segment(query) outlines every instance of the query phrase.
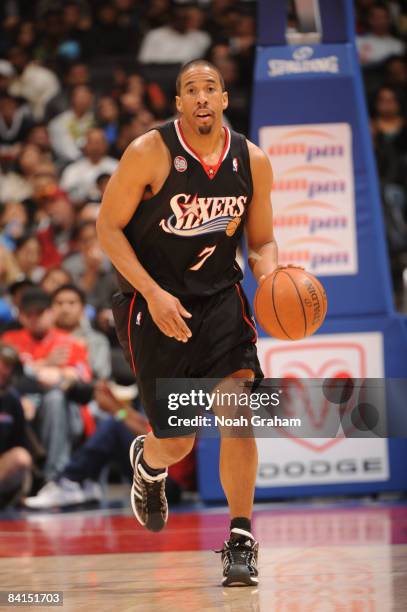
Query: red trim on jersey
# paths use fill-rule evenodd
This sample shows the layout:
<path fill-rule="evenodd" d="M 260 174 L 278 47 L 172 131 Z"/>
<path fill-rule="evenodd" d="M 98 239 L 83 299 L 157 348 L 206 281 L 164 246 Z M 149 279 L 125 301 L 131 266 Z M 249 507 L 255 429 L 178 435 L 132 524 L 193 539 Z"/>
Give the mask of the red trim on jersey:
<path fill-rule="evenodd" d="M 225 133 L 225 141 L 223 149 L 218 161 L 216 165 L 210 165 L 206 164 L 200 156 L 187 142 L 183 133 L 180 120 L 176 120 L 175 125 L 177 134 L 182 145 L 184 149 L 194 157 L 201 164 L 207 175 L 209 179 L 215 178 L 216 174 L 222 163 L 226 157 L 229 151 L 231 139 L 229 129 L 223 126 Z"/>
<path fill-rule="evenodd" d="M 135 374 L 136 376 L 136 370 L 133 351 L 132 349 L 131 336 L 131 322 L 133 311 L 135 301 L 137 293 L 135 290 L 130 304 L 128 320 L 128 340 L 129 348 L 131 359 L 131 363 L 134 375 Z"/>
<path fill-rule="evenodd" d="M 254 338 L 253 336 L 252 341 L 254 344 L 257 340 L 257 332 L 255 327 L 251 321 L 249 319 L 246 314 L 245 307 L 243 299 L 240 288 L 238 284 L 235 284 L 235 287 L 239 296 L 241 302 L 242 310 L 243 317 L 246 322 L 252 329 L 254 333 Z"/>

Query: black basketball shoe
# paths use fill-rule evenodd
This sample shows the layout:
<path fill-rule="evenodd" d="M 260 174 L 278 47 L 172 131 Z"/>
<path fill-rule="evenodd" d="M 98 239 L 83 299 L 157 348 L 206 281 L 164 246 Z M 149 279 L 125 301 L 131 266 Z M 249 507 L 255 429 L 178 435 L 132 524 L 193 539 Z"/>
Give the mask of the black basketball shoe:
<path fill-rule="evenodd" d="M 241 529 L 235 528 L 231 530 L 230 539 L 224 542 L 223 549 L 215 552 L 222 553 L 223 573 L 222 586 L 256 586 L 258 583 L 257 559 L 258 555 L 258 544 L 250 533 Z"/>
<path fill-rule="evenodd" d="M 142 456 L 145 436 L 145 434 L 136 438 L 133 442 L 130 448 L 130 462 L 134 470 L 134 474 L 133 483 L 131 491 L 131 503 L 133 511 L 139 523 L 151 531 L 156 532 L 162 530 L 166 523 L 168 518 L 168 505 L 165 493 L 165 480 L 167 476 L 167 470 L 155 476 L 148 474 L 140 462 Z"/>

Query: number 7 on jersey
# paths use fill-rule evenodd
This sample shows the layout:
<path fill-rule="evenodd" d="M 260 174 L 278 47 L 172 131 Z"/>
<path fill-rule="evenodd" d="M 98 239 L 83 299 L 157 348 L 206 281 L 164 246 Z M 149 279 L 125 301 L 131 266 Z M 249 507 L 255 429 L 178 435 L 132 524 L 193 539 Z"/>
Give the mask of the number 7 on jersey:
<path fill-rule="evenodd" d="M 216 248 L 216 245 L 210 247 L 206 247 L 198 254 L 198 258 L 200 258 L 197 263 L 189 268 L 192 271 L 196 271 L 200 269 L 208 258 L 213 254 Z"/>

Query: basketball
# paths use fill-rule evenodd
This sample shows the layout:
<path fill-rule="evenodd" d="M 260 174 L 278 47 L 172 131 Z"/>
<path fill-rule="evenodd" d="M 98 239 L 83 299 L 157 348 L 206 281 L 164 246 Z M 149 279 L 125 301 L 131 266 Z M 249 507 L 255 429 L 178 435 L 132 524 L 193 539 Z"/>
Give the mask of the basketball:
<path fill-rule="evenodd" d="M 320 281 L 313 275 L 300 268 L 289 266 L 278 268 L 263 281 L 256 291 L 254 303 L 254 308 L 257 320 L 266 333 L 275 338 L 283 340 L 299 340 L 311 335 L 321 326 L 325 318 L 327 310 L 327 300 L 325 291 Z"/>

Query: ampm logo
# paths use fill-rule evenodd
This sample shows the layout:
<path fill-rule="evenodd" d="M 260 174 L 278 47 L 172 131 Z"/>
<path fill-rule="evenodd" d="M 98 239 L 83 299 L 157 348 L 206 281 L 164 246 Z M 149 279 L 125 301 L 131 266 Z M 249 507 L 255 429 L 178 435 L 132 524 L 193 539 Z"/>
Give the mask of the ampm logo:
<path fill-rule="evenodd" d="M 314 52 L 313 48 L 309 46 L 304 46 L 295 49 L 292 56 L 293 60 L 272 59 L 268 61 L 268 76 L 274 77 L 293 74 L 310 73 L 339 73 L 339 58 L 335 55 L 312 59 Z"/>
<path fill-rule="evenodd" d="M 348 227 L 349 221 L 347 217 L 342 215 L 328 216 L 321 217 L 302 213 L 304 214 L 280 215 L 276 215 L 274 218 L 274 226 L 279 228 L 302 227 L 308 228 L 309 233 L 313 234 L 321 230 L 327 230 L 344 229 Z"/>
<path fill-rule="evenodd" d="M 344 157 L 345 151 L 344 146 L 339 144 L 325 145 L 308 145 L 303 142 L 292 142 L 290 143 L 278 143 L 274 144 L 268 148 L 268 153 L 270 157 L 295 155 L 299 155 L 303 156 L 305 161 L 309 162 L 321 158 Z"/>
<path fill-rule="evenodd" d="M 276 180 L 273 186 L 273 192 L 304 191 L 307 197 L 311 199 L 318 195 L 325 194 L 346 193 L 346 182 L 343 180 L 337 180 L 319 181 L 309 180 L 306 178 L 291 178 L 287 179 Z"/>
<path fill-rule="evenodd" d="M 349 251 L 332 251 L 326 250 L 323 252 L 313 252 L 312 250 L 305 248 L 300 249 L 286 250 L 279 250 L 279 263 L 284 266 L 289 264 L 302 265 L 317 272 L 321 267 L 325 268 L 331 266 L 335 267 L 341 264 L 348 264 L 350 260 L 350 255 Z"/>

